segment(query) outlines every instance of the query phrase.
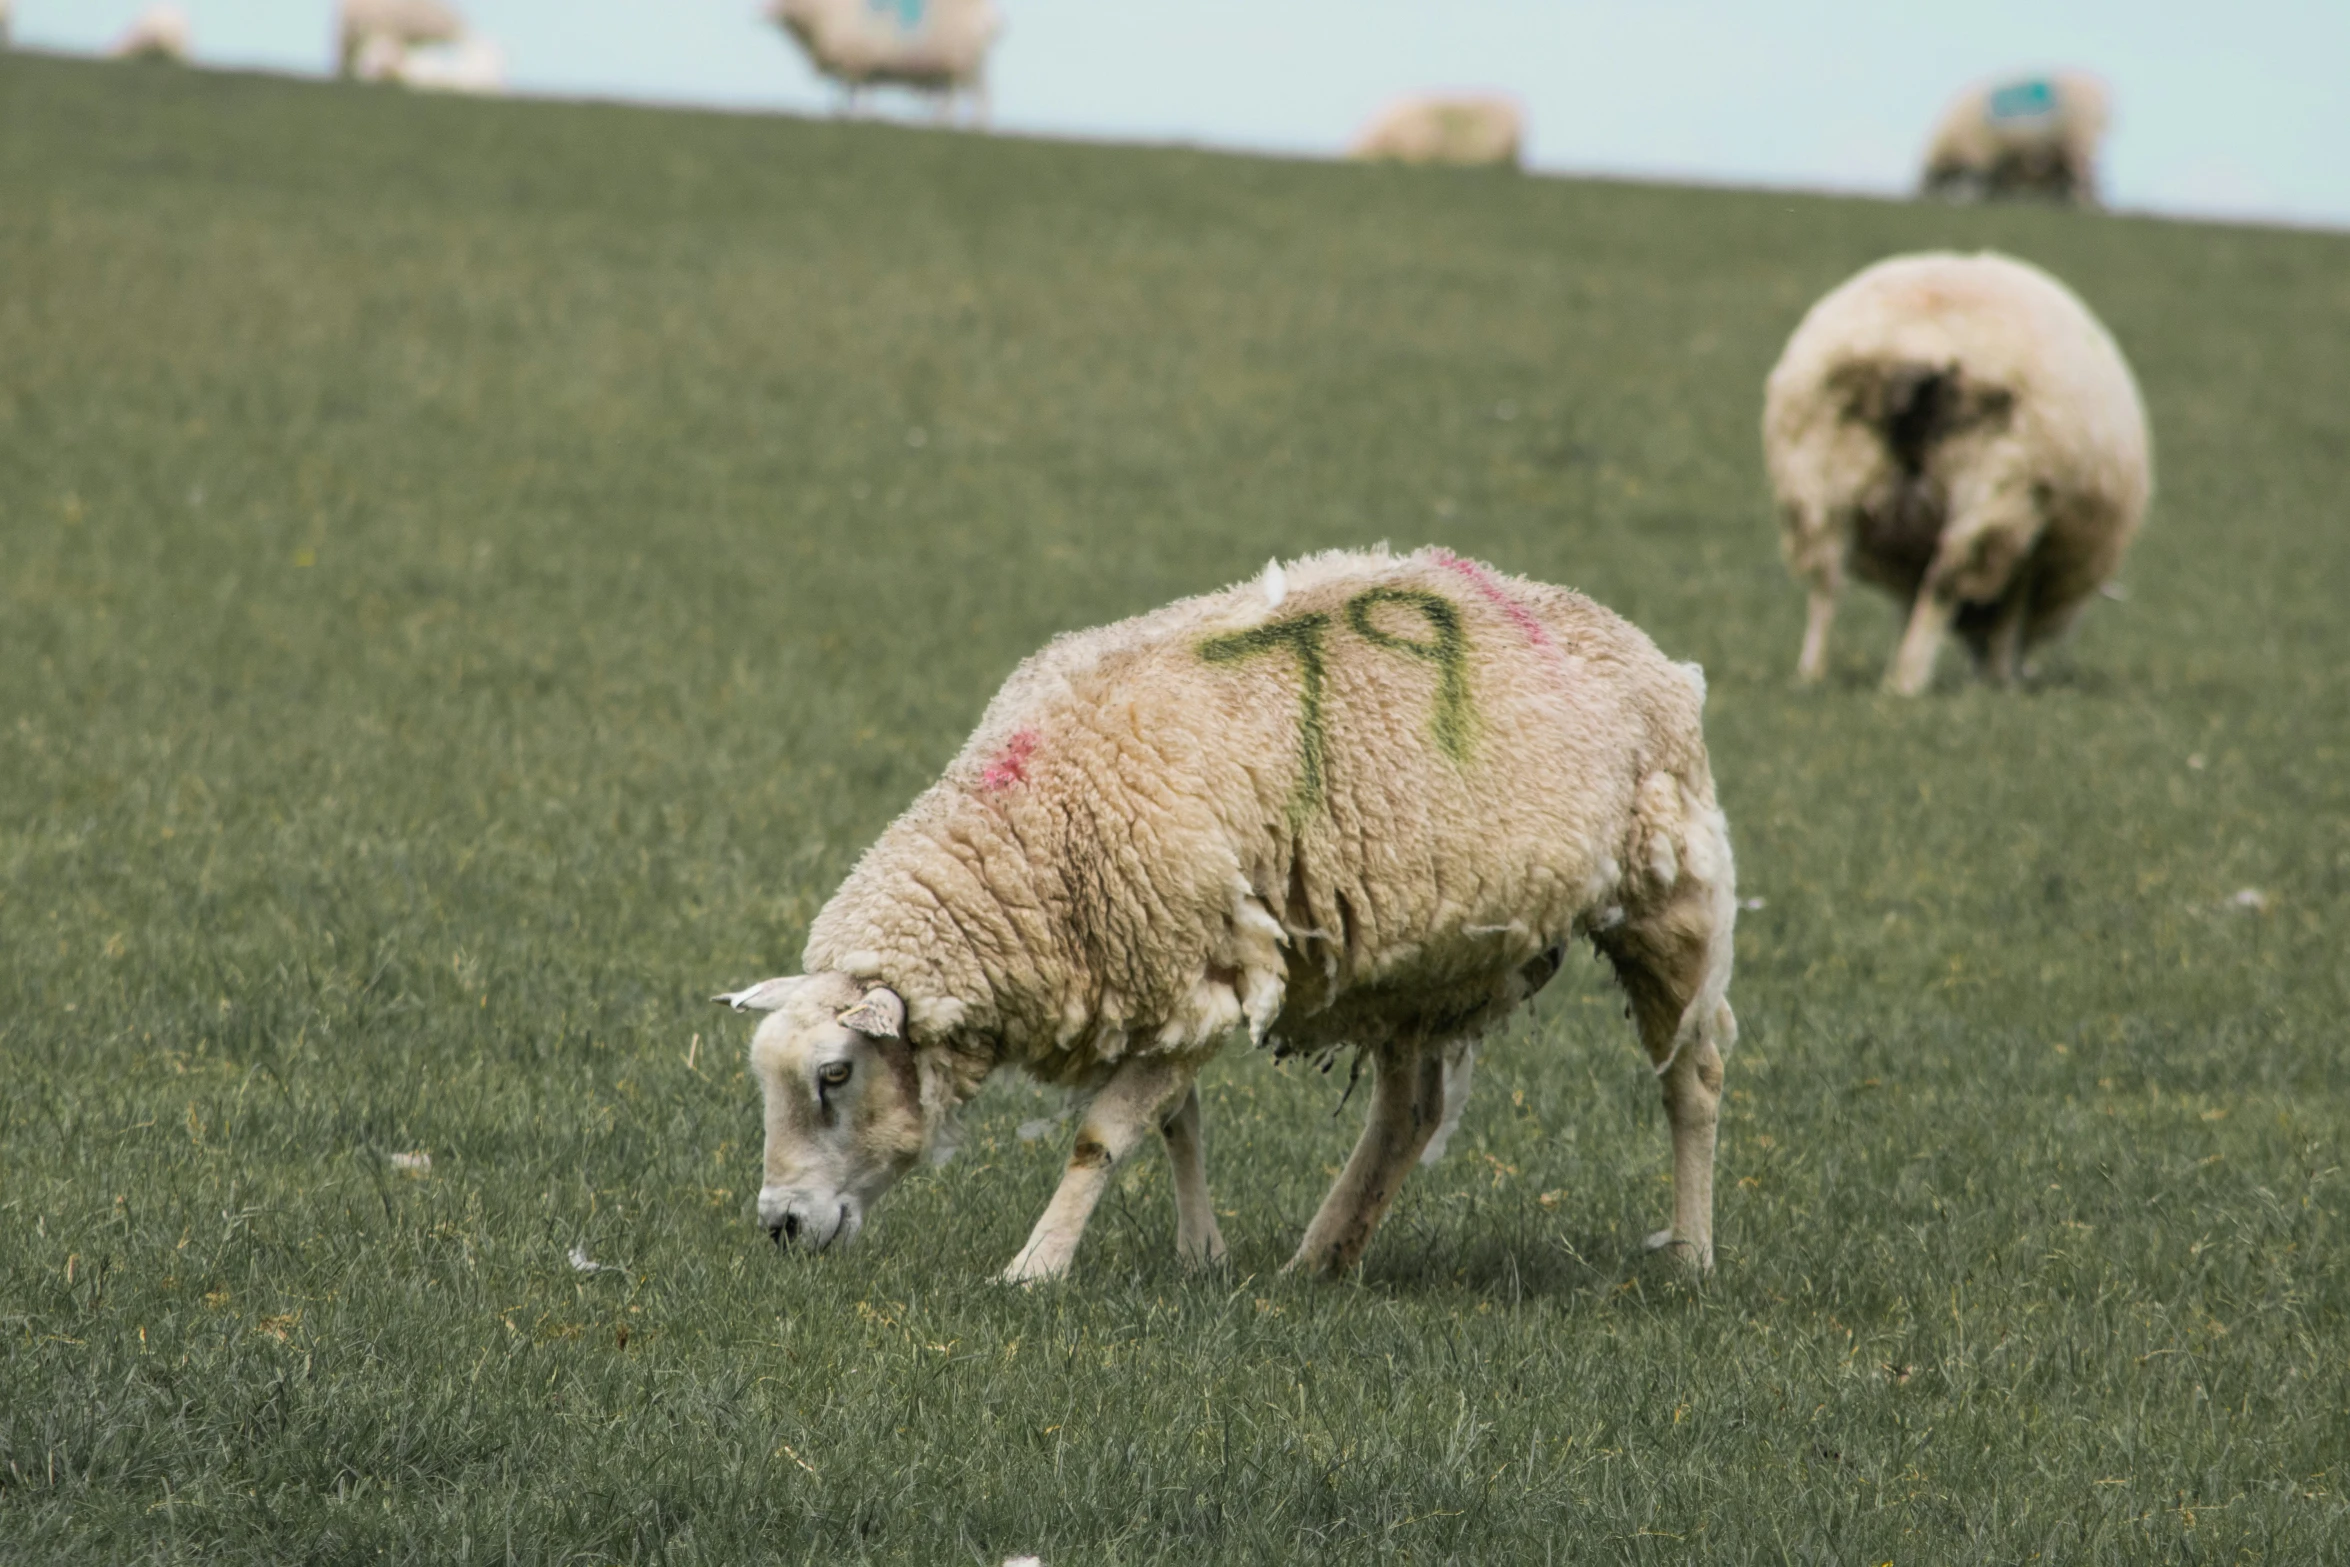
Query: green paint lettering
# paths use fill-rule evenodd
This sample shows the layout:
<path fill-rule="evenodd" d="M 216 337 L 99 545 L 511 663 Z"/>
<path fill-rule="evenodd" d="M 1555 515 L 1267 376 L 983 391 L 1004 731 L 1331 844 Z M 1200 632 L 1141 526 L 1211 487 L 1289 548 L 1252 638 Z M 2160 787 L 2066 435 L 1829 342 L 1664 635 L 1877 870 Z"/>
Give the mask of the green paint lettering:
<path fill-rule="evenodd" d="M 1473 736 L 1474 722 L 1466 664 L 1466 636 L 1457 606 L 1439 595 L 1415 589 L 1377 586 L 1356 596 L 1346 605 L 1346 618 L 1352 629 L 1374 645 L 1436 665 L 1438 684 L 1430 728 L 1441 750 L 1456 763 L 1466 761 Z M 1371 619 L 1374 608 L 1391 603 L 1407 607 L 1422 616 L 1433 634 L 1431 640 L 1421 641 L 1384 631 Z"/>
<path fill-rule="evenodd" d="M 1200 658 L 1210 663 L 1233 664 L 1285 649 L 1295 655 L 1301 672 L 1299 774 L 1290 807 L 1293 825 L 1321 806 L 1324 796 L 1326 734 L 1323 713 L 1325 669 L 1324 639 L 1330 620 L 1326 614 L 1312 613 L 1207 640 L 1199 645 Z"/>

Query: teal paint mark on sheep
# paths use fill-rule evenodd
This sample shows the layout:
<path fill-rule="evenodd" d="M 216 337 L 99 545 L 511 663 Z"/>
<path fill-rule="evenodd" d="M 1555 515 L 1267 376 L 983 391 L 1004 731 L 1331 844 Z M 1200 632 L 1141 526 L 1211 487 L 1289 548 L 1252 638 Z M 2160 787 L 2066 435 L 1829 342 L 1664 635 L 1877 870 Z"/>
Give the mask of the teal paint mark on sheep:
<path fill-rule="evenodd" d="M 2043 79 L 2029 79 L 2003 85 L 1990 93 L 1987 104 L 1987 117 L 1994 122 L 2042 117 L 2053 112 L 2056 106 L 2056 94 L 2053 84 Z"/>
<path fill-rule="evenodd" d="M 919 30 L 924 19 L 927 0 L 868 0 L 868 9 L 876 13 L 893 17 L 902 31 L 911 32 Z"/>
<path fill-rule="evenodd" d="M 1319 808 L 1324 800 L 1326 735 L 1323 707 L 1325 675 L 1324 638 L 1331 619 L 1327 614 L 1311 613 L 1207 640 L 1198 646 L 1201 659 L 1213 664 L 1234 664 L 1285 650 L 1294 654 L 1300 669 L 1299 775 L 1289 805 L 1293 826 Z"/>
<path fill-rule="evenodd" d="M 1474 720 L 1467 674 L 1467 639 L 1458 607 L 1439 595 L 1421 590 L 1385 586 L 1366 590 L 1348 602 L 1345 612 L 1349 626 L 1376 646 L 1436 665 L 1438 684 L 1430 728 L 1440 748 L 1454 763 L 1466 762 L 1473 737 Z M 1433 640 L 1419 641 L 1383 630 L 1373 621 L 1371 611 L 1381 604 L 1407 605 L 1424 619 L 1433 633 Z"/>

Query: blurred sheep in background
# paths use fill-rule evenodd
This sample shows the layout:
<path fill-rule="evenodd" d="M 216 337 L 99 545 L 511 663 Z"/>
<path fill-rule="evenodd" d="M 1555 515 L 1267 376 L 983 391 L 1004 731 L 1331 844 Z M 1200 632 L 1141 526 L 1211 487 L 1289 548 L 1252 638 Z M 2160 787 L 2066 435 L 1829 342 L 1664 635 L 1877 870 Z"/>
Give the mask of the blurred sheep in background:
<path fill-rule="evenodd" d="M 1352 158 L 1426 164 L 1519 166 L 1524 129 L 1522 111 L 1513 100 L 1496 94 L 1417 95 L 1394 101 L 1381 110 L 1358 135 L 1348 152 Z"/>
<path fill-rule="evenodd" d="M 1923 194 L 1961 200 L 2036 197 L 2083 205 L 2097 204 L 2097 154 L 2110 117 L 2106 89 L 2094 78 L 2074 72 L 1980 84 L 1964 92 L 1944 113 L 1931 142 L 1922 179 Z"/>
<path fill-rule="evenodd" d="M 505 60 L 503 51 L 494 41 L 476 34 L 466 34 L 451 44 L 381 50 L 382 39 L 372 40 L 363 53 L 358 74 L 362 80 L 387 81 L 416 90 L 486 94 L 499 94 L 505 87 Z"/>
<path fill-rule="evenodd" d="M 1821 678 L 1838 593 L 1847 572 L 1887 589 L 1908 606 L 1908 624 L 1885 685 L 1902 696 L 1925 691 L 1946 633 L 1955 631 L 1991 679 L 2012 684 L 2031 648 L 2060 636 L 2114 572 L 2142 521 L 2152 490 L 2150 439 L 2138 387 L 2115 341 L 2076 295 L 2041 269 L 1998 254 L 1917 253 L 1876 263 L 1828 294 L 1805 316 L 1767 380 L 1763 440 L 1789 564 L 1811 591 L 1798 674 L 1806 682 Z"/>
<path fill-rule="evenodd" d="M 392 83 L 420 90 L 493 93 L 504 90 L 505 54 L 495 42 L 471 31 L 457 12 L 439 0 L 342 0 L 338 14 L 338 69 L 342 75 L 363 81 Z"/>
<path fill-rule="evenodd" d="M 992 0 L 769 0 L 765 16 L 799 43 L 818 72 L 844 86 L 846 112 L 855 113 L 863 89 L 875 85 L 901 85 L 933 95 L 938 119 L 950 119 L 958 92 L 970 96 L 973 124 L 984 125 L 988 110 L 985 80 L 987 55 L 1004 28 L 1003 16 Z"/>
<path fill-rule="evenodd" d="M 192 29 L 186 12 L 176 4 L 160 3 L 149 6 L 107 50 L 109 58 L 163 61 L 176 64 L 187 64 L 191 54 Z"/>
<path fill-rule="evenodd" d="M 340 0 L 337 16 L 337 74 L 364 79 L 387 79 L 391 74 L 388 63 L 420 45 L 453 45 L 466 32 L 461 16 L 441 0 Z"/>

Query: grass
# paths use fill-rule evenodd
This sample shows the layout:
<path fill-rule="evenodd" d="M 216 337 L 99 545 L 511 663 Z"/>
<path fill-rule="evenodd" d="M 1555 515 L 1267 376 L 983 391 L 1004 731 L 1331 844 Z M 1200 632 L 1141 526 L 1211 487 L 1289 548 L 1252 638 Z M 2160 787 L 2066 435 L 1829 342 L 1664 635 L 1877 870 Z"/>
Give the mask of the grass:
<path fill-rule="evenodd" d="M 587 106 L 484 103 L 0 56 L 0 1561 L 1050 1561 L 2302 1562 L 2350 1558 L 2350 1333 L 2342 1252 L 2350 904 L 2350 529 L 2350 238 L 2088 216 L 1324 166 Z M 1248 575 L 1274 552 L 1431 539 L 1595 594 L 1710 671 L 1709 732 L 1746 891 L 1714 1283 L 1688 1289 L 1639 1249 L 1664 1212 L 1666 1140 L 1654 1089 L 1597 968 L 1580 959 L 1489 1057 L 1454 1157 L 1410 1186 L 1356 1282 L 1316 1287 L 1273 1276 L 1350 1138 L 1334 1079 L 1234 1051 L 1206 1082 L 1210 1171 L 1234 1265 L 1184 1276 L 1157 1157 L 1124 1173 L 1065 1288 L 992 1287 L 1056 1179 L 1064 1137 L 1018 1138 L 1052 1103 L 1009 1081 L 980 1102 L 963 1159 L 896 1192 L 857 1251 L 784 1256 L 751 1223 L 758 1132 L 741 1024 L 701 998 L 793 965 L 807 921 L 859 850 L 951 754 L 1004 672 L 1049 636 Z M 1873 603 L 1848 614 L 1825 689 L 1791 689 L 1801 598 L 1778 564 L 1755 436 L 1761 377 L 1808 301 L 1885 252 L 1941 244 L 2011 248 L 2073 281 L 2133 355 L 2157 428 L 2162 494 L 2126 581 L 2026 695 L 1959 680 L 1910 705 L 1873 692 L 1896 623 Z"/>

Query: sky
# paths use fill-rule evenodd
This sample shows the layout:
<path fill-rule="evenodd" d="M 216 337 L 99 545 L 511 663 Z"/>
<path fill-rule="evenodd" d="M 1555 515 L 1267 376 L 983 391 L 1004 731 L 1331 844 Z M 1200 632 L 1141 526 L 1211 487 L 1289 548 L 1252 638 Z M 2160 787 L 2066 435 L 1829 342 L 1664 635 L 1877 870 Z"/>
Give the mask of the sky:
<path fill-rule="evenodd" d="M 1974 0 L 1942 7 L 1877 0 L 1786 0 L 1769 6 L 1692 0 L 998 0 L 1009 21 L 990 68 L 995 129 L 1056 136 L 1164 141 L 1305 156 L 1332 156 L 1389 96 L 1430 88 L 1502 89 L 1527 109 L 1529 166 L 1545 171 L 1894 194 L 1908 189 L 1939 106 L 1972 79 L 2017 72 L 2084 67 L 2108 81 L 2116 108 L 2103 171 L 2111 205 L 2163 213 L 2350 227 L 2350 0 Z M 812 114 L 833 113 L 839 98 L 749 0 L 456 0 L 474 28 L 502 46 L 514 92 Z M 198 63 L 319 74 L 329 66 L 332 0 L 178 0 L 192 21 Z M 94 53 L 127 26 L 146 0 L 13 0 L 18 47 Z M 880 94 L 879 112 L 919 121 L 929 111 L 909 95 Z"/>

